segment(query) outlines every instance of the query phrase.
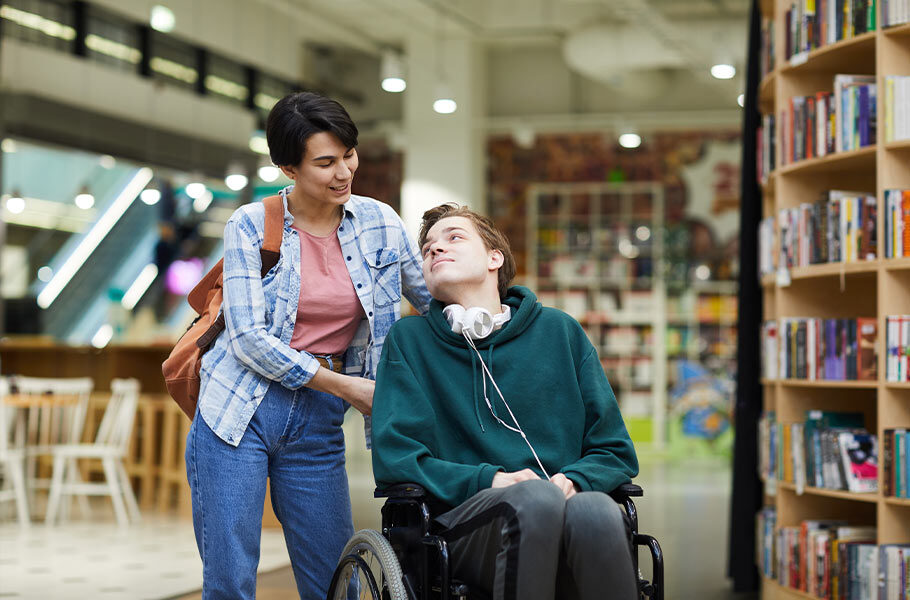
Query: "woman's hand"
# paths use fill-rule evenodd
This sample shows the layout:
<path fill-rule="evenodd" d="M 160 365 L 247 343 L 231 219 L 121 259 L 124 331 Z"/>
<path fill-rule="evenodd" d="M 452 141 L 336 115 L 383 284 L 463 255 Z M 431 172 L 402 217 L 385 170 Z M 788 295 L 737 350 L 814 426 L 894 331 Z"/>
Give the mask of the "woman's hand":
<path fill-rule="evenodd" d="M 359 411 L 365 415 L 371 415 L 373 394 L 375 387 L 375 382 L 369 379 L 339 374 L 324 367 L 320 366 L 317 372 L 307 385 L 307 387 L 334 395 L 346 401 Z"/>
<path fill-rule="evenodd" d="M 358 377 L 351 377 L 343 376 L 350 380 L 349 390 L 341 397 L 364 415 L 371 415 L 373 398 L 375 386 L 375 382 L 369 379 Z"/>

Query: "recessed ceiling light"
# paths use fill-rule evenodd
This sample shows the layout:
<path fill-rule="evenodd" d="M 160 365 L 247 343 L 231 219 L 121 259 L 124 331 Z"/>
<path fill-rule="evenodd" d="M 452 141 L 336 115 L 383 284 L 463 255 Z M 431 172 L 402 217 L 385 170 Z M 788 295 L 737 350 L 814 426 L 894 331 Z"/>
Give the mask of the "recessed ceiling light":
<path fill-rule="evenodd" d="M 622 147 L 632 149 L 639 147 L 641 143 L 641 138 L 638 134 L 632 133 L 625 133 L 619 136 L 619 143 Z"/>
<path fill-rule="evenodd" d="M 173 11 L 167 7 L 162 5 L 155 5 L 151 8 L 150 21 L 150 25 L 154 30 L 169 34 L 174 28 L 175 24 L 175 17 Z"/>
<path fill-rule="evenodd" d="M 711 67 L 711 75 L 716 78 L 724 80 L 733 78 L 736 74 L 736 70 L 734 66 L 729 64 L 717 64 Z"/>

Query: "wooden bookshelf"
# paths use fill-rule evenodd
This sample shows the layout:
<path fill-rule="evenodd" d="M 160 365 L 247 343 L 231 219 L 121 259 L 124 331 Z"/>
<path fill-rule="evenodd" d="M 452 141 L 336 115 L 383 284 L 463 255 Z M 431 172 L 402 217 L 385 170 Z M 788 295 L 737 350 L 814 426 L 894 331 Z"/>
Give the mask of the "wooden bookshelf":
<path fill-rule="evenodd" d="M 821 488 L 810 486 L 805 486 L 803 493 L 811 495 L 828 497 L 861 502 L 878 502 L 880 499 L 880 495 L 875 493 L 861 493 Z M 792 491 L 796 491 L 796 485 L 789 482 L 777 482 L 779 488 Z"/>
<path fill-rule="evenodd" d="M 761 278 L 765 320 L 799 317 L 840 318 L 874 317 L 878 318 L 878 379 L 874 381 L 833 381 L 761 380 L 764 411 L 774 411 L 779 423 L 802 422 L 808 409 L 863 412 L 867 429 L 882 439 L 884 428 L 910 427 L 910 383 L 885 382 L 885 316 L 910 313 L 910 258 L 884 259 L 884 189 L 910 189 L 910 140 L 884 143 L 882 130 L 875 145 L 780 166 L 781 152 L 777 153 L 778 164 L 763 187 L 763 215 L 777 217 L 779 210 L 814 201 L 825 190 L 838 189 L 873 192 L 878 199 L 877 260 L 844 264 L 825 264 L 791 269 L 785 286 L 774 273 Z M 790 61 L 785 53 L 786 29 L 785 12 L 790 8 L 791 0 L 769 0 L 760 3 L 763 16 L 774 19 L 777 66 L 761 82 L 759 108 L 766 114 L 780 115 L 792 98 L 832 90 L 835 74 L 875 74 L 879 91 L 883 88 L 886 75 L 910 75 L 910 24 L 870 32 L 808 52 Z M 878 543 L 910 543 L 910 501 L 874 493 L 863 494 L 807 486 L 799 495 L 794 484 L 777 481 L 764 501 L 777 509 L 776 528 L 798 526 L 805 519 L 844 518 L 855 525 L 875 525 Z M 762 578 L 762 600 L 808 598 L 813 596 L 778 584 L 774 579 Z M 881 6 L 878 2 L 876 23 L 881 23 Z M 881 473 L 879 489 L 883 489 Z"/>
<path fill-rule="evenodd" d="M 825 156 L 807 159 L 788 164 L 779 169 L 779 174 L 783 175 L 796 172 L 803 176 L 816 175 L 828 173 L 833 173 L 844 170 L 861 171 L 875 166 L 876 146 L 868 146 L 859 149 L 831 154 Z"/>

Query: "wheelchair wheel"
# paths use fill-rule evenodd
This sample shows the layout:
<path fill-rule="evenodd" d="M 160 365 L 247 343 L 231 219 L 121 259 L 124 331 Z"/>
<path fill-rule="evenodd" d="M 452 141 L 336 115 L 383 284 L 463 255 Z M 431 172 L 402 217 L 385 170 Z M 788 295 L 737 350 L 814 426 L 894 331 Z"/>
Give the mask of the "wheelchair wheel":
<path fill-rule="evenodd" d="M 398 559 L 388 541 L 378 531 L 365 529 L 357 532 L 346 544 L 330 585 L 328 600 L 339 600 L 369 599 L 374 600 L 408 600 Z"/>

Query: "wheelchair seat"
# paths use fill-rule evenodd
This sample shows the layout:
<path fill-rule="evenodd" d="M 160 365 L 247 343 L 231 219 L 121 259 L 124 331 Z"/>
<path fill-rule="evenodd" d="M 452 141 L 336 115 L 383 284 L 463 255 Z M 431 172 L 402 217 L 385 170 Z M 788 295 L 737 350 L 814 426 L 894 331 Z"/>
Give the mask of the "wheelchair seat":
<path fill-rule="evenodd" d="M 486 600 L 486 595 L 452 578 L 449 569 L 449 557 L 447 543 L 435 528 L 431 511 L 434 501 L 422 486 L 414 483 L 401 483 L 374 491 L 374 498 L 387 498 L 382 510 L 382 531 L 359 530 L 346 545 L 332 579 L 328 595 L 328 600 L 347 600 L 351 598 L 370 598 L 377 600 Z M 663 557 L 660 546 L 655 538 L 638 532 L 638 514 L 632 498 L 644 496 L 643 488 L 635 484 L 625 483 L 608 494 L 625 509 L 630 525 L 630 542 L 640 599 L 664 600 Z M 638 546 L 646 546 L 651 554 L 652 581 L 643 580 L 638 564 Z"/>

